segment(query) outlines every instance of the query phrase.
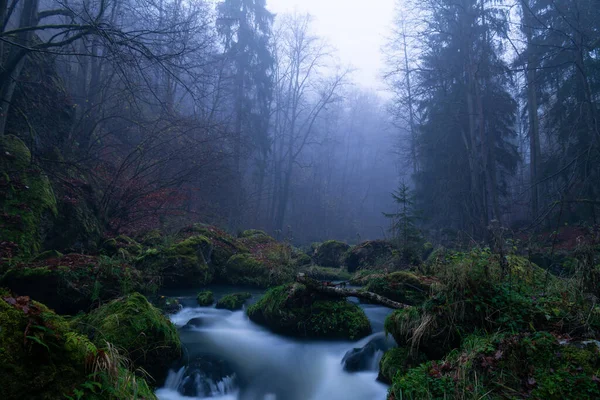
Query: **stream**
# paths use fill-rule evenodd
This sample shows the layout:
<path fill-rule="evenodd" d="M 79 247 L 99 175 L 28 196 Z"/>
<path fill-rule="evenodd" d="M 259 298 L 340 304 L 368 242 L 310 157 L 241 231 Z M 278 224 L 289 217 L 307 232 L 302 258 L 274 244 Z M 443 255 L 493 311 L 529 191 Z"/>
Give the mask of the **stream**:
<path fill-rule="evenodd" d="M 367 357 L 365 370 L 359 372 L 346 372 L 342 363 L 345 355 L 354 348 L 360 348 L 373 340 L 392 345 L 383 335 L 383 323 L 390 310 L 381 306 L 361 304 L 372 325 L 373 334 L 356 342 L 328 341 L 305 341 L 276 335 L 249 320 L 244 311 L 233 312 L 212 307 L 200 307 L 195 304 L 195 293 L 176 293 L 184 307 L 170 318 L 178 328 L 185 350 L 184 363 L 171 369 L 163 387 L 155 392 L 160 400 L 216 399 L 227 400 L 386 400 L 387 386 L 377 381 L 378 363 L 383 353 L 380 349 Z M 237 290 L 229 288 L 211 288 L 217 298 Z M 247 305 L 257 301 L 263 292 L 254 291 Z"/>

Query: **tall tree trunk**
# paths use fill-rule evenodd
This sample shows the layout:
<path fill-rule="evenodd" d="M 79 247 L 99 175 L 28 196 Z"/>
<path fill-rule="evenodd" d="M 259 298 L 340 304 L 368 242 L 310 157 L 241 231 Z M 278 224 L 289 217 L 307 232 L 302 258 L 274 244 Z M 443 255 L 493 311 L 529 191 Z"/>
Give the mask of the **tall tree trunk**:
<path fill-rule="evenodd" d="M 21 74 L 27 52 L 26 48 L 28 47 L 33 36 L 33 31 L 20 32 L 16 36 L 16 43 L 24 47 L 12 46 L 9 51 L 6 61 L 3 60 L 3 70 L 0 74 L 0 136 L 5 133 L 6 125 L 8 119 L 10 107 L 13 97 L 17 82 Z M 38 0 L 24 0 L 24 4 L 21 13 L 19 25 L 20 28 L 37 26 L 37 22 Z"/>
<path fill-rule="evenodd" d="M 527 107 L 529 126 L 529 143 L 530 165 L 531 206 L 532 219 L 536 219 L 539 212 L 539 160 L 541 153 L 539 135 L 539 126 L 538 103 L 536 87 L 537 63 L 537 59 L 532 49 L 533 21 L 531 7 L 526 2 L 530 0 L 522 0 L 521 4 L 528 52 L 526 78 L 527 82 Z"/>

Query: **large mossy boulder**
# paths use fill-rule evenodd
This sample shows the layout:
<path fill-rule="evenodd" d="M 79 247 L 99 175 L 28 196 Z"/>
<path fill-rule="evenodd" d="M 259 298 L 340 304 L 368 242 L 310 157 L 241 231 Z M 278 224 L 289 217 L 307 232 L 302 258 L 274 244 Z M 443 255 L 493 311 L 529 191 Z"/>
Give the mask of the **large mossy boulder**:
<path fill-rule="evenodd" d="M 212 243 L 212 250 L 210 257 L 207 261 L 215 271 L 216 278 L 224 274 L 224 267 L 228 260 L 234 255 L 248 252 L 248 249 L 234 237 L 223 230 L 212 225 L 198 223 L 185 228 L 180 232 L 180 236 L 186 238 L 191 236 L 200 235 L 205 237 Z"/>
<path fill-rule="evenodd" d="M 149 277 L 155 277 L 162 280 L 163 287 L 168 288 L 196 287 L 205 285 L 211 282 L 213 278 L 213 273 L 207 262 L 210 259 L 213 248 L 211 241 L 204 236 L 192 236 L 182 241 L 165 248 L 153 249 L 149 250 L 141 257 L 136 261 L 136 267 Z"/>
<path fill-rule="evenodd" d="M 28 263 L 20 263 L 9 269 L 0 279 L 0 286 L 6 287 L 21 296 L 26 295 L 46 304 L 60 314 L 75 314 L 81 311 L 87 312 L 93 304 L 113 299 L 136 290 L 141 290 L 145 287 L 140 272 L 133 268 L 106 258 L 76 254 L 70 254 L 63 256 L 53 257 Z"/>
<path fill-rule="evenodd" d="M 239 293 L 235 293 L 224 296 L 216 303 L 216 309 L 226 309 L 231 311 L 240 310 L 242 309 L 245 302 L 252 297 L 251 293 L 245 292 L 241 292 Z"/>
<path fill-rule="evenodd" d="M 48 179 L 39 168 L 31 163 L 31 153 L 25 144 L 18 138 L 12 135 L 1 135 L 0 140 L 0 242 L 14 244 L 11 256 L 16 255 L 29 256 L 40 251 L 52 224 L 52 220 L 57 216 L 57 205 L 55 195 Z"/>
<path fill-rule="evenodd" d="M 236 285 L 243 285 L 259 287 L 268 287 L 292 281 L 294 276 L 294 272 L 290 265 L 285 263 L 272 262 L 268 259 L 269 255 L 264 254 L 238 254 L 231 257 L 225 266 L 225 272 L 221 279 L 224 283 Z M 277 253 L 273 252 L 273 258 L 277 257 Z"/>
<path fill-rule="evenodd" d="M 316 264 L 323 267 L 338 268 L 342 266 L 344 257 L 350 246 L 345 243 L 333 240 L 329 240 L 320 244 L 315 250 L 314 257 Z"/>
<path fill-rule="evenodd" d="M 272 288 L 255 304 L 248 308 L 247 314 L 251 320 L 267 327 L 277 333 L 298 337 L 329 339 L 356 340 L 371 334 L 371 327 L 369 321 L 361 308 L 355 304 L 339 298 L 331 298 L 311 291 L 304 285 L 297 283 L 293 283 Z"/>
<path fill-rule="evenodd" d="M 197 302 L 199 306 L 206 307 L 212 305 L 214 302 L 214 296 L 212 291 L 204 290 L 206 291 L 202 291 L 197 294 Z"/>
<path fill-rule="evenodd" d="M 45 306 L 26 297 L 15 297 L 8 291 L 0 289 L 0 392 L 3 400 L 33 399 L 40 400 L 50 400 L 66 398 L 107 399 L 133 398 L 156 399 L 143 378 L 137 377 L 127 369 L 126 364 L 113 348 L 97 347 L 84 336 L 72 330 L 68 323 Z"/>
<path fill-rule="evenodd" d="M 160 310 L 151 305 L 144 296 L 138 293 L 134 293 L 125 297 L 111 301 L 77 320 L 76 325 L 81 331 L 86 333 L 96 345 L 100 345 L 106 340 L 121 349 L 125 350 L 136 367 L 144 369 L 154 378 L 153 384 L 160 385 L 167 373 L 172 363 L 181 356 L 181 344 L 176 327 L 162 314 Z"/>
<path fill-rule="evenodd" d="M 392 245 L 388 242 L 381 240 L 374 240 L 365 242 L 353 247 L 348 253 L 345 259 L 345 265 L 350 273 L 363 269 L 381 269 L 390 266 L 393 262 L 394 254 Z"/>

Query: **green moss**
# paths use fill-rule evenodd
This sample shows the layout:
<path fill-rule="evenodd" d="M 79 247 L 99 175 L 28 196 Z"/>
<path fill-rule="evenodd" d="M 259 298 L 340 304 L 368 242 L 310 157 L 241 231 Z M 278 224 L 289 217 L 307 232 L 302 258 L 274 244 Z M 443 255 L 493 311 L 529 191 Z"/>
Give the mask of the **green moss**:
<path fill-rule="evenodd" d="M 73 331 L 65 319 L 55 314 L 42 304 L 23 297 L 14 297 L 7 291 L 0 289 L 0 384 L 2 399 L 15 400 L 24 398 L 33 399 L 57 399 L 75 397 L 75 393 L 81 393 L 79 398 L 102 399 L 151 399 L 155 398 L 145 381 L 127 369 L 128 361 L 104 342 L 101 347 L 97 347 L 84 336 Z"/>
<path fill-rule="evenodd" d="M 209 306 L 213 304 L 214 302 L 214 296 L 212 292 L 210 291 L 203 291 L 198 293 L 197 298 L 198 305 L 203 306 Z"/>
<path fill-rule="evenodd" d="M 180 357 L 181 345 L 176 328 L 160 311 L 149 303 L 144 296 L 137 292 L 126 297 L 114 300 L 93 311 L 77 321 L 77 327 L 90 336 L 97 345 L 107 341 L 127 351 L 135 366 L 143 368 L 160 384 L 172 362 Z"/>
<path fill-rule="evenodd" d="M 350 246 L 345 243 L 333 240 L 328 241 L 324 242 L 316 249 L 315 254 L 315 262 L 319 265 L 325 267 L 338 268 L 342 266 L 343 261 L 343 257 Z"/>
<path fill-rule="evenodd" d="M 292 281 L 294 276 L 293 270 L 287 265 L 276 265 L 272 268 L 270 268 L 251 254 L 237 254 L 230 258 L 225 267 L 225 271 L 223 279 L 226 283 L 237 285 L 245 285 L 261 287 L 267 287 Z"/>
<path fill-rule="evenodd" d="M 242 309 L 244 304 L 252 295 L 246 292 L 242 292 L 240 293 L 235 293 L 227 295 L 221 298 L 216 304 L 216 308 L 221 309 L 227 309 L 233 311 Z"/>
<path fill-rule="evenodd" d="M 125 235 L 120 235 L 116 237 L 106 240 L 101 246 L 103 253 L 109 256 L 116 256 L 126 260 L 129 260 L 140 255 L 141 255 L 143 249 L 141 245 L 133 239 Z"/>
<path fill-rule="evenodd" d="M 147 232 L 141 237 L 140 241 L 143 245 L 150 246 L 157 246 L 161 244 L 163 242 L 164 238 L 161 231 L 158 229 L 154 229 Z"/>
<path fill-rule="evenodd" d="M 351 279 L 351 275 L 343 269 L 337 268 L 330 268 L 314 266 L 310 267 L 303 271 L 308 277 L 319 280 L 334 281 L 347 281 Z"/>
<path fill-rule="evenodd" d="M 224 272 L 224 267 L 230 257 L 236 254 L 247 253 L 248 249 L 237 239 L 226 232 L 214 226 L 206 224 L 195 224 L 184 229 L 181 233 L 183 235 L 201 235 L 209 239 L 213 246 L 213 250 L 211 254 L 210 261 L 211 267 L 215 270 L 215 274 L 218 279 Z"/>
<path fill-rule="evenodd" d="M 266 326 L 277 333 L 293 336 L 315 338 L 345 339 L 356 340 L 371 333 L 370 323 L 361 308 L 356 305 L 345 300 L 336 299 L 320 296 L 310 292 L 304 285 L 295 283 L 272 288 L 255 304 L 248 308 L 248 316 L 255 322 Z"/>
<path fill-rule="evenodd" d="M 76 254 L 71 254 L 58 258 L 53 258 L 32 263 L 17 265 L 7 271 L 0 279 L 0 285 L 7 287 L 20 295 L 28 295 L 43 302 L 60 314 L 75 314 L 81 311 L 88 311 L 93 304 L 113 299 L 136 290 L 141 290 L 146 286 L 139 271 L 108 258 L 88 256 Z"/>
<path fill-rule="evenodd" d="M 349 272 L 353 273 L 358 270 L 365 269 L 381 269 L 393 267 L 393 262 L 394 256 L 392 244 L 382 240 L 374 240 L 365 242 L 353 247 L 348 253 L 345 258 L 345 264 Z"/>
<path fill-rule="evenodd" d="M 376 276 L 369 280 L 365 287 L 365 290 L 376 293 L 380 295 L 401 303 L 409 304 L 413 305 L 422 303 L 429 296 L 429 286 L 423 278 L 409 272 L 404 271 L 394 272 L 394 273 Z"/>
<path fill-rule="evenodd" d="M 379 375 L 378 379 L 389 384 L 398 373 L 405 374 L 408 370 L 417 366 L 426 360 L 422 354 L 416 354 L 408 347 L 396 347 L 385 352 L 379 363 Z"/>
<path fill-rule="evenodd" d="M 554 336 L 546 332 L 538 332 L 533 334 L 511 335 L 467 336 L 459 350 L 451 353 L 441 361 L 425 363 L 404 373 L 400 372 L 395 376 L 390 392 L 395 398 L 414 399 L 443 399 L 452 398 L 475 399 L 531 398 L 538 399 L 589 399 L 598 398 L 600 391 L 597 380 L 600 364 L 600 359 L 596 345 L 581 348 L 574 345 L 560 345 Z"/>
<path fill-rule="evenodd" d="M 12 242 L 17 245 L 18 255 L 29 256 L 40 251 L 48 229 L 48 221 L 57 216 L 57 206 L 53 190 L 47 177 L 31 163 L 31 155 L 26 145 L 14 135 L 2 135 L 0 139 L 0 187 L 5 186 L 3 190 L 3 196 L 0 196 L 0 236 L 3 241 Z"/>
<path fill-rule="evenodd" d="M 193 236 L 166 248 L 160 249 L 152 249 L 148 251 L 136 261 L 136 267 L 148 276 L 160 278 L 165 287 L 193 287 L 205 285 L 211 282 L 213 278 L 213 273 L 206 261 L 210 259 L 210 255 L 212 250 L 212 245 L 209 239 L 203 236 Z"/>
<path fill-rule="evenodd" d="M 308 255 L 300 250 L 294 249 L 293 253 L 292 254 L 292 260 L 296 268 L 306 267 L 311 265 L 312 263 L 312 258 Z"/>
<path fill-rule="evenodd" d="M 267 233 L 261 230 L 253 229 L 249 229 L 251 230 L 246 230 L 240 233 L 239 237 L 244 238 L 246 238 L 254 236 L 269 236 Z"/>

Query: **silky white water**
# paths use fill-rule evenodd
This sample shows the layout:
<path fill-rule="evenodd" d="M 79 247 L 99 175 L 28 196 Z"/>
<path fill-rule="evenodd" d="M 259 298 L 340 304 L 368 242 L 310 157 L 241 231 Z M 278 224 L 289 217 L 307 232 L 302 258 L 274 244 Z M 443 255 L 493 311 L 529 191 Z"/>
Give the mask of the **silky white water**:
<path fill-rule="evenodd" d="M 341 361 L 348 350 L 364 346 L 369 340 L 382 335 L 383 321 L 389 310 L 378 306 L 363 306 L 373 326 L 374 334 L 357 342 L 329 342 L 300 341 L 276 335 L 250 321 L 243 311 L 234 312 L 203 307 L 186 307 L 170 318 L 180 329 L 180 336 L 186 349 L 185 364 L 170 371 L 164 386 L 156 391 L 156 395 L 161 400 L 218 399 L 227 400 L 386 400 L 387 386 L 376 381 L 378 361 L 383 353 L 378 350 L 369 362 L 371 371 L 350 373 L 344 371 Z M 194 369 L 194 360 L 210 360 L 203 363 L 204 367 Z M 183 327 L 193 318 L 194 327 Z"/>

